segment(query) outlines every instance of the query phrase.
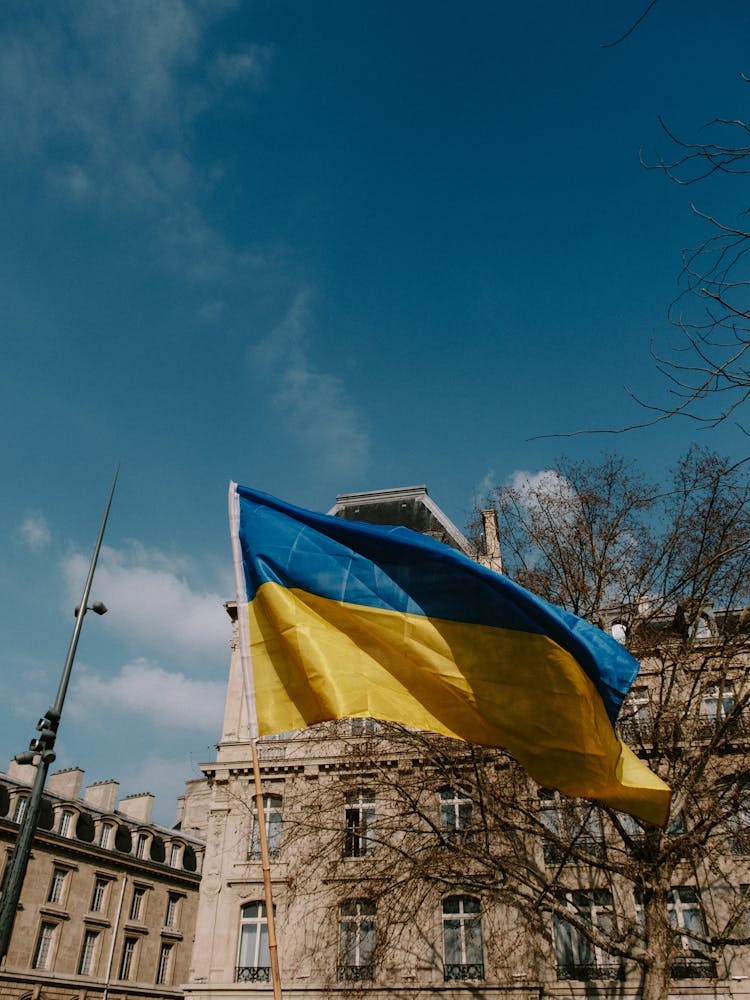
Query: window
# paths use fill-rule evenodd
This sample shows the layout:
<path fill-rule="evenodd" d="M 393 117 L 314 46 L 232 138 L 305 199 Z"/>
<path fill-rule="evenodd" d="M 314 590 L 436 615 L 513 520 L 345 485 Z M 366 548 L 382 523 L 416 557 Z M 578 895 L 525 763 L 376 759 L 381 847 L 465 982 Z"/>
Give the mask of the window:
<path fill-rule="evenodd" d="M 101 825 L 99 830 L 98 845 L 107 850 L 110 846 L 113 828 L 113 824 L 104 822 Z"/>
<path fill-rule="evenodd" d="M 20 824 L 25 814 L 28 801 L 28 796 L 20 796 L 16 798 L 14 810 L 13 821 Z"/>
<path fill-rule="evenodd" d="M 450 787 L 444 787 L 439 790 L 440 800 L 440 824 L 446 840 L 453 842 L 460 840 L 468 841 L 472 838 L 469 830 L 472 820 L 472 801 L 465 793 L 457 791 Z"/>
<path fill-rule="evenodd" d="M 34 951 L 32 966 L 35 969 L 47 969 L 51 968 L 54 939 L 58 925 L 54 923 L 45 921 L 41 923 Z"/>
<path fill-rule="evenodd" d="M 145 910 L 145 898 L 147 890 L 145 887 L 135 886 L 133 892 L 129 914 L 129 919 L 133 921 L 142 921 Z"/>
<path fill-rule="evenodd" d="M 600 859 L 606 855 L 606 846 L 601 815 L 598 809 L 590 804 L 580 805 L 568 800 L 563 801 L 557 792 L 550 789 L 539 789 L 540 809 L 539 817 L 542 825 L 550 836 L 543 838 L 543 848 L 545 864 L 556 865 L 566 862 L 585 861 L 588 854 Z"/>
<path fill-rule="evenodd" d="M 339 981 L 359 981 L 372 980 L 374 976 L 374 955 L 376 939 L 375 903 L 365 899 L 355 899 L 342 902 L 339 909 L 339 960 L 337 977 Z"/>
<path fill-rule="evenodd" d="M 735 704 L 734 687 L 731 682 L 726 681 L 721 684 L 712 685 L 704 690 L 701 705 L 701 722 L 704 728 L 710 731 L 718 729 L 725 723 Z"/>
<path fill-rule="evenodd" d="M 78 968 L 79 975 L 93 975 L 95 972 L 96 960 L 98 951 L 99 935 L 98 931 L 87 929 L 84 934 L 84 936 Z"/>
<path fill-rule="evenodd" d="M 621 963 L 593 944 L 584 933 L 558 913 L 553 918 L 553 925 L 558 979 L 586 981 L 597 979 L 614 979 L 622 977 L 623 971 Z M 568 892 L 563 898 L 566 908 L 584 924 L 606 932 L 612 929 L 614 920 L 612 896 L 608 890 L 581 890 Z"/>
<path fill-rule="evenodd" d="M 361 857 L 372 853 L 375 846 L 374 840 L 375 820 L 375 804 L 373 794 L 362 790 L 347 796 L 345 812 L 345 832 L 343 853 L 345 857 Z"/>
<path fill-rule="evenodd" d="M 282 809 L 282 796 L 268 794 L 263 796 L 263 808 L 268 849 L 271 856 L 277 855 L 280 847 L 281 837 Z M 257 821 L 257 810 L 254 802 L 251 839 L 249 856 L 254 859 L 260 858 L 261 854 L 259 825 Z"/>
<path fill-rule="evenodd" d="M 376 731 L 377 725 L 374 719 L 370 718 L 365 718 L 355 717 L 350 719 L 350 732 L 353 737 L 374 735 Z"/>
<path fill-rule="evenodd" d="M 710 639 L 713 634 L 711 619 L 711 616 L 702 613 L 698 618 L 695 627 L 694 637 L 697 639 Z"/>
<path fill-rule="evenodd" d="M 165 927 L 176 927 L 179 908 L 180 896 L 174 893 L 170 893 L 168 899 L 165 917 Z"/>
<path fill-rule="evenodd" d="M 133 936 L 126 936 L 123 944 L 119 972 L 119 980 L 131 980 L 135 978 L 136 962 L 136 954 L 138 942 L 137 938 Z"/>
<path fill-rule="evenodd" d="M 236 972 L 236 982 L 270 982 L 270 958 L 266 909 L 262 902 L 252 902 L 244 905 L 241 910 L 239 951 Z"/>
<path fill-rule="evenodd" d="M 484 976 L 480 904 L 478 899 L 467 896 L 450 896 L 443 901 L 444 981 L 469 980 L 482 980 Z"/>
<path fill-rule="evenodd" d="M 102 912 L 105 908 L 105 902 L 109 880 L 100 876 L 96 876 L 93 889 L 90 908 L 91 912 Z"/>
<path fill-rule="evenodd" d="M 169 942 L 162 942 L 160 950 L 159 960 L 157 968 L 156 984 L 169 984 L 171 977 L 171 969 L 173 949 L 173 944 Z"/>
<path fill-rule="evenodd" d="M 68 873 L 66 869 L 56 867 L 54 869 L 48 893 L 47 901 L 51 903 L 61 903 L 63 897 Z"/>
<path fill-rule="evenodd" d="M 733 809 L 733 813 L 727 824 L 731 838 L 731 849 L 733 854 L 741 856 L 750 854 L 750 783 L 744 781 L 736 788 L 736 803 Z"/>
<path fill-rule="evenodd" d="M 181 845 L 177 843 L 172 843 L 170 849 L 169 866 L 175 868 L 179 867 L 181 849 Z"/>
<path fill-rule="evenodd" d="M 144 858 L 148 841 L 148 835 L 144 833 L 138 833 L 136 841 L 135 854 L 136 858 L 140 859 Z"/>
<path fill-rule="evenodd" d="M 645 685 L 637 685 L 632 688 L 624 705 L 619 724 L 620 733 L 626 739 L 637 741 L 649 735 L 652 728 L 652 714 L 649 688 Z"/>
<path fill-rule="evenodd" d="M 61 812 L 58 830 L 59 835 L 63 837 L 68 837 L 71 835 L 72 827 L 72 822 L 75 814 L 69 810 L 64 810 Z"/>
<path fill-rule="evenodd" d="M 706 928 L 700 901 L 698 889 L 692 886 L 673 887 L 669 892 L 667 899 L 667 908 L 671 926 L 677 931 L 683 930 L 688 933 L 677 934 L 676 942 L 682 953 L 672 963 L 672 978 L 680 979 L 699 978 L 713 978 L 716 974 L 715 962 L 701 953 L 700 944 L 691 934 L 706 937 Z"/>

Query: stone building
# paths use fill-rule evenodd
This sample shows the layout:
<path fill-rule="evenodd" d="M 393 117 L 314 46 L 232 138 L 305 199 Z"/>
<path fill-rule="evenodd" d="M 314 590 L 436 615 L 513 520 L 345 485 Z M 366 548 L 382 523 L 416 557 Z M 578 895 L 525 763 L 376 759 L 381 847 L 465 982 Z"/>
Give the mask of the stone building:
<path fill-rule="evenodd" d="M 750 882 L 750 803 L 732 810 L 731 801 L 697 852 L 679 851 L 680 838 L 688 836 L 677 812 L 666 837 L 652 835 L 621 815 L 613 819 L 595 806 L 537 788 L 503 752 L 461 745 L 356 718 L 261 740 L 259 750 L 263 787 L 263 817 L 272 857 L 271 866 L 283 994 L 293 1000 L 356 996 L 376 1000 L 399 996 L 449 1000 L 542 997 L 606 997 L 636 1000 L 641 996 L 641 971 L 627 956 L 637 951 L 646 900 L 636 887 L 654 852 L 676 850 L 664 894 L 664 912 L 676 944 L 670 959 L 671 983 L 661 997 L 750 997 L 750 962 L 745 892 Z M 205 834 L 206 850 L 190 972 L 184 990 L 189 1000 L 212 1000 L 271 995 L 267 924 L 246 716 L 235 627 L 223 729 L 215 760 L 203 766 L 208 786 L 193 785 L 185 800 Z M 718 677 L 714 653 L 721 616 L 706 614 L 699 621 L 708 675 L 691 672 L 693 689 L 684 718 L 674 725 L 674 754 L 686 753 L 691 743 L 720 747 L 719 768 L 750 774 L 740 714 L 748 674 L 746 640 Z M 471 555 L 473 546 L 433 503 L 424 488 L 340 496 L 332 512 L 340 517 L 417 528 Z M 668 716 L 654 711 L 665 660 L 647 662 L 623 714 L 622 731 L 643 751 Z M 495 524 L 486 517 L 481 562 L 501 569 Z M 606 626 L 621 639 L 634 621 L 614 612 Z M 673 624 L 662 622 L 661 646 L 673 644 Z M 606 950 L 622 926 L 620 954 Z M 514 898 L 507 885 L 512 876 L 524 890 Z M 226 608 L 236 623 L 236 606 Z"/>
<path fill-rule="evenodd" d="M 6 960 L 0 968 L 0 996 L 5 1000 L 116 1000 L 175 1000 L 182 995 L 180 984 L 186 979 L 193 942 L 204 841 L 179 825 L 169 830 L 151 822 L 153 796 L 149 793 L 124 797 L 118 802 L 118 781 L 91 783 L 81 795 L 83 771 L 74 767 L 50 775 L 44 794 L 40 818 Z M 4 878 L 33 780 L 34 768 L 11 763 L 7 773 L 0 773 L 0 879 Z"/>

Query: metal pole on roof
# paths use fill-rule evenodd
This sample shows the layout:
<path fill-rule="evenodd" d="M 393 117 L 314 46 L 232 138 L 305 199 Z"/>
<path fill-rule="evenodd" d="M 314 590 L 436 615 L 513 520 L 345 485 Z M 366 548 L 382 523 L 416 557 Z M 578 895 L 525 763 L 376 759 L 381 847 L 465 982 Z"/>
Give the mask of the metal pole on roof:
<path fill-rule="evenodd" d="M 31 740 L 28 751 L 15 755 L 16 763 L 36 766 L 36 774 L 21 822 L 15 846 L 7 868 L 0 904 L 0 964 L 5 960 L 8 949 L 42 803 L 42 794 L 50 765 L 55 759 L 54 746 L 80 634 L 86 612 L 91 609 L 101 616 L 108 610 L 102 602 L 95 602 L 89 608 L 88 601 L 119 471 L 119 466 L 113 479 L 93 553 L 80 604 L 75 611 L 76 619 L 55 701 L 38 723 L 39 736 Z"/>

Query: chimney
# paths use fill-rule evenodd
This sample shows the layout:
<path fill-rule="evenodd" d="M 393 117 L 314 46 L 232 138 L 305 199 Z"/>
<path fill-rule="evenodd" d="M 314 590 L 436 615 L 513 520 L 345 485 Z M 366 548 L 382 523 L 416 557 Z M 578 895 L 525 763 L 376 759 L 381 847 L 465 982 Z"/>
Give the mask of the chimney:
<path fill-rule="evenodd" d="M 492 508 L 480 511 L 483 523 L 485 542 L 485 555 L 479 561 L 497 573 L 503 573 L 501 548 L 499 538 L 499 532 L 496 509 Z"/>
<path fill-rule="evenodd" d="M 144 824 L 151 824 L 152 809 L 155 796 L 152 793 L 146 792 L 127 796 L 120 801 L 119 809 L 123 814 L 132 819 Z"/>
<path fill-rule="evenodd" d="M 84 771 L 79 768 L 73 767 L 56 772 L 49 777 L 47 783 L 47 789 L 62 797 L 74 800 L 79 798 Z"/>
<path fill-rule="evenodd" d="M 8 777 L 22 784 L 32 785 L 36 774 L 36 768 L 33 764 L 21 765 L 16 762 L 15 759 L 11 759 L 6 772 Z"/>
<path fill-rule="evenodd" d="M 119 787 L 119 782 L 113 779 L 93 783 L 86 788 L 84 795 L 84 801 L 104 812 L 114 812 L 117 799 Z"/>

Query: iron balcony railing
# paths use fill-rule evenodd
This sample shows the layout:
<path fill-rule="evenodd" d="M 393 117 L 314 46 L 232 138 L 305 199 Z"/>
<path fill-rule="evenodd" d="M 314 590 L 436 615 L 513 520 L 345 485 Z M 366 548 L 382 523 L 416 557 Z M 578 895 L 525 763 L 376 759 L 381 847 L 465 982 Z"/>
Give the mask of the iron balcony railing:
<path fill-rule="evenodd" d="M 465 964 L 444 964 L 444 981 L 484 980 L 484 968 L 483 963 L 469 963 Z"/>
<path fill-rule="evenodd" d="M 337 971 L 337 977 L 338 981 L 351 982 L 372 981 L 374 977 L 374 967 L 372 963 L 360 965 L 339 965 Z"/>
<path fill-rule="evenodd" d="M 587 981 L 598 980 L 616 980 L 624 978 L 624 969 L 622 964 L 618 962 L 611 963 L 567 963 L 558 965 L 556 977 L 560 980 Z"/>
<path fill-rule="evenodd" d="M 715 979 L 717 974 L 716 962 L 712 959 L 696 955 L 682 955 L 672 961 L 671 976 L 674 979 Z"/>
<path fill-rule="evenodd" d="M 271 979 L 271 971 L 270 967 L 260 966 L 252 966 L 248 967 L 236 967 L 235 982 L 268 983 Z"/>

